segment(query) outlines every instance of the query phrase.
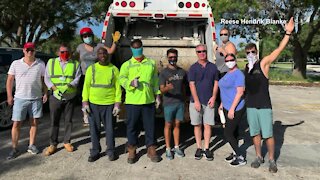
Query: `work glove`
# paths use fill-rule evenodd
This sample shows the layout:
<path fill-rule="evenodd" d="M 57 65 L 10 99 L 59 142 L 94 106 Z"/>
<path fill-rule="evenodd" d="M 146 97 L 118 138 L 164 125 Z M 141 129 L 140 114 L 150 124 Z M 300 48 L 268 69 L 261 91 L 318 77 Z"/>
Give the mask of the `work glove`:
<path fill-rule="evenodd" d="M 135 79 L 131 81 L 130 86 L 137 88 L 139 85 L 139 77 L 135 78 Z"/>
<path fill-rule="evenodd" d="M 69 87 L 68 85 L 65 85 L 59 88 L 59 89 L 62 94 L 64 94 L 67 90 Z"/>
<path fill-rule="evenodd" d="M 119 31 L 116 31 L 116 32 L 112 34 L 113 41 L 114 43 L 118 42 L 119 38 L 120 40 L 121 35 Z"/>
<path fill-rule="evenodd" d="M 155 104 L 157 110 L 160 106 L 161 102 L 160 95 L 157 95 L 156 97 Z"/>
<path fill-rule="evenodd" d="M 112 112 L 113 116 L 117 116 L 119 114 L 120 110 L 120 103 L 115 103 L 114 107 Z"/>
<path fill-rule="evenodd" d="M 83 102 L 82 105 L 82 109 L 81 109 L 84 113 L 89 114 L 91 113 L 90 108 L 88 102 Z"/>
<path fill-rule="evenodd" d="M 59 90 L 57 88 L 53 93 L 53 95 L 56 99 L 61 100 L 62 100 L 63 93 Z"/>

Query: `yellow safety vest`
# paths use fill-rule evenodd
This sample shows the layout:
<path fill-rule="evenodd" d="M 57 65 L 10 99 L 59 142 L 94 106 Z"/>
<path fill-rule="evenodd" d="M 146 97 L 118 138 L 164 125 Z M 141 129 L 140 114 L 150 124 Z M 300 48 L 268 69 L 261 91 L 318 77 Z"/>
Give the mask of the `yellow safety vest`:
<path fill-rule="evenodd" d="M 117 102 L 121 102 L 121 94 L 122 96 L 121 87 L 118 79 L 119 75 L 119 71 L 118 68 L 111 64 L 111 63 L 106 66 L 101 66 L 98 62 L 88 67 L 86 74 L 82 93 L 82 97 L 83 101 L 88 101 L 94 104 L 101 105 L 109 105 L 113 104 Z"/>
<path fill-rule="evenodd" d="M 155 61 L 151 59 L 145 58 L 140 62 L 136 61 L 133 57 L 121 65 L 120 74 L 119 78 L 121 86 L 126 90 L 126 97 L 125 104 L 132 104 L 137 105 L 155 103 L 155 95 L 161 94 L 159 89 L 158 78 L 158 74 L 156 65 Z M 137 88 L 131 86 L 130 84 L 133 79 L 139 77 L 139 87 Z"/>
<path fill-rule="evenodd" d="M 51 81 L 57 88 L 58 89 L 62 87 L 63 86 L 70 84 L 75 78 L 77 69 L 79 65 L 79 64 L 77 61 L 73 60 L 68 60 L 68 61 L 64 70 L 61 69 L 59 58 L 51 58 L 53 59 L 49 59 L 48 64 L 49 65 L 48 70 L 49 70 L 48 73 Z M 69 87 L 65 93 L 64 93 L 66 96 L 75 94 L 77 89 L 75 88 L 77 87 Z"/>

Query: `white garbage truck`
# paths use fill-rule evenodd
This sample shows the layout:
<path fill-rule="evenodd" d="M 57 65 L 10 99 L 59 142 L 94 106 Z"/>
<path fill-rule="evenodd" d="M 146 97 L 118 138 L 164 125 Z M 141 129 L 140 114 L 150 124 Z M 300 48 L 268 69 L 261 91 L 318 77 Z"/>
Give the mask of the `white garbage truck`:
<path fill-rule="evenodd" d="M 119 45 L 113 59 L 113 63 L 118 66 L 131 57 L 130 44 L 131 40 L 138 38 L 142 40 L 144 49 L 144 55 L 157 61 L 159 71 L 167 65 L 166 56 L 166 51 L 170 48 L 176 48 L 179 54 L 178 65 L 186 70 L 197 60 L 195 50 L 195 46 L 201 43 L 206 44 L 208 48 L 208 60 L 214 62 L 215 58 L 213 52 L 213 48 L 216 38 L 214 21 L 211 8 L 207 0 L 114 0 L 106 14 L 101 38 L 103 43 L 110 46 L 112 42 L 112 33 L 119 30 L 122 35 Z"/>
<path fill-rule="evenodd" d="M 166 51 L 170 48 L 174 48 L 178 50 L 178 65 L 188 71 L 190 66 L 197 61 L 195 50 L 196 46 L 201 43 L 207 45 L 207 55 L 209 61 L 214 62 L 215 60 L 213 49 L 216 37 L 214 20 L 211 8 L 207 0 L 114 0 L 106 14 L 101 39 L 107 46 L 111 46 L 112 40 L 112 33 L 119 31 L 122 35 L 117 49 L 112 58 L 112 62 L 120 68 L 122 63 L 131 58 L 132 54 L 130 48 L 130 42 L 134 39 L 141 39 L 143 43 L 143 51 L 144 55 L 157 61 L 158 69 L 160 71 L 167 66 Z M 185 120 L 189 121 L 189 108 L 185 108 Z M 162 117 L 161 108 L 157 110 L 157 117 Z M 120 119 L 125 118 L 125 111 L 121 112 Z"/>

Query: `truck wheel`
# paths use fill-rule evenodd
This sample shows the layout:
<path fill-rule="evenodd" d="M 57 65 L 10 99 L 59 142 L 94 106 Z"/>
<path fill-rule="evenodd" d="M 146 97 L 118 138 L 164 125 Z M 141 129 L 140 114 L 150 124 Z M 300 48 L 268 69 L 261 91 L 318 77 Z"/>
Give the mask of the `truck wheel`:
<path fill-rule="evenodd" d="M 12 115 L 12 105 L 11 107 L 8 105 L 6 101 L 4 101 L 0 103 L 0 129 L 7 129 L 11 127 L 13 123 L 11 119 Z"/>

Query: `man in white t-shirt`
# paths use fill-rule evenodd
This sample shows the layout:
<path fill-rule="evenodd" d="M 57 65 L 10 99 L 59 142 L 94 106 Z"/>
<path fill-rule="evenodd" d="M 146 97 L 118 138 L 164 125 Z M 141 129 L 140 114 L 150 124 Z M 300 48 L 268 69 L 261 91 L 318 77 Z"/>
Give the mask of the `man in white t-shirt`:
<path fill-rule="evenodd" d="M 20 59 L 13 61 L 10 67 L 8 72 L 8 76 L 6 85 L 7 93 L 7 101 L 10 107 L 13 105 L 13 109 L 12 118 L 13 124 L 11 134 L 12 132 L 12 150 L 7 158 L 8 160 L 16 158 L 20 154 L 17 148 L 20 132 L 20 128 L 23 120 L 25 120 L 28 113 L 30 120 L 30 135 L 29 146 L 27 151 L 33 154 L 37 154 L 39 151 L 35 145 L 36 134 L 37 130 L 38 119 L 42 117 L 42 104 L 47 101 L 47 89 L 44 83 L 45 66 L 44 62 L 39 59 L 35 59 L 35 44 L 30 42 L 25 44 L 23 49 L 24 57 Z M 12 95 L 13 84 L 15 81 L 15 90 L 14 99 Z"/>

